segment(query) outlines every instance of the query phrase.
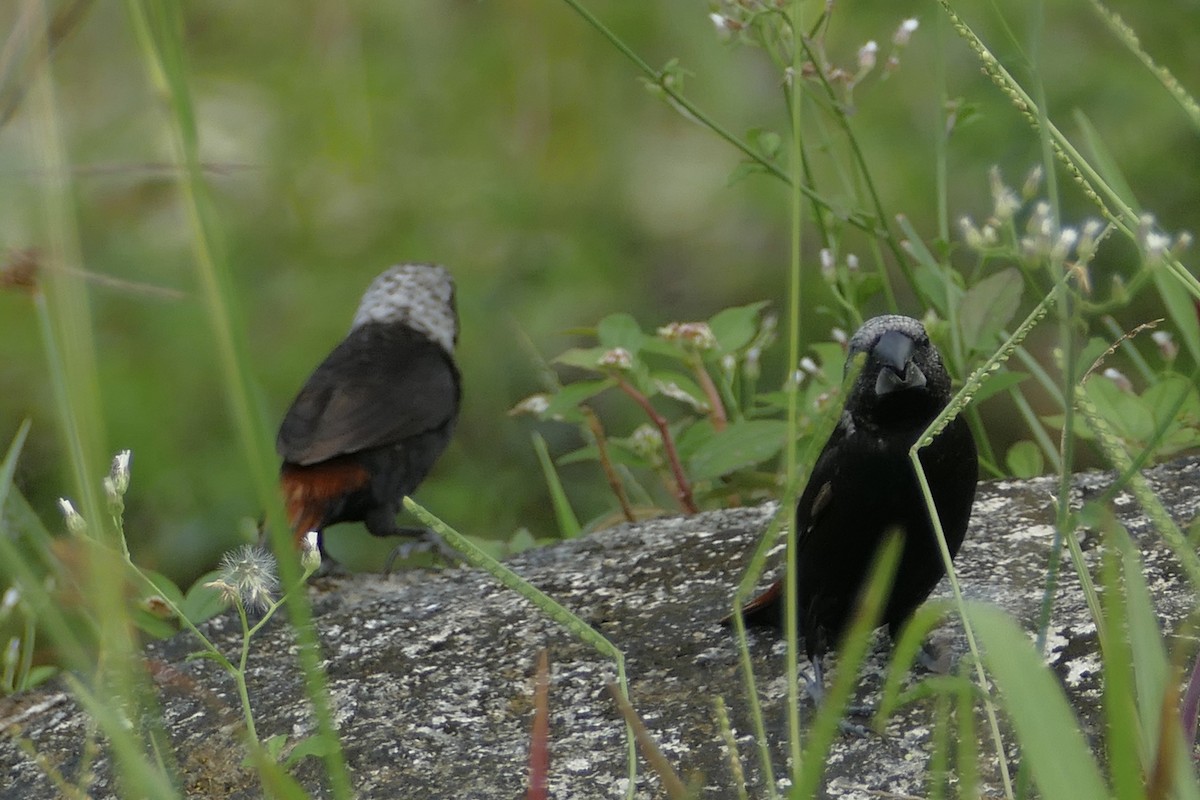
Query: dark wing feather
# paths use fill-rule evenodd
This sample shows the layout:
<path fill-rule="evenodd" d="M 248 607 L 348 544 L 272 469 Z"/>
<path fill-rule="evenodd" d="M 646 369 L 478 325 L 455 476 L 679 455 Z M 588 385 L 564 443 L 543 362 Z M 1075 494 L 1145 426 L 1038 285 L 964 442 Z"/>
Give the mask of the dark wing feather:
<path fill-rule="evenodd" d="M 305 466 L 353 452 L 396 444 L 410 437 L 441 428 L 454 419 L 459 404 L 459 376 L 451 358 L 440 346 L 404 325 L 367 324 L 355 329 L 315 370 L 285 415 L 277 439 L 277 451 L 284 461 Z"/>
<path fill-rule="evenodd" d="M 837 471 L 840 451 L 845 435 L 843 423 L 839 422 L 824 446 L 814 465 L 797 505 L 797 545 L 801 553 L 809 535 L 834 500 L 832 483 Z"/>

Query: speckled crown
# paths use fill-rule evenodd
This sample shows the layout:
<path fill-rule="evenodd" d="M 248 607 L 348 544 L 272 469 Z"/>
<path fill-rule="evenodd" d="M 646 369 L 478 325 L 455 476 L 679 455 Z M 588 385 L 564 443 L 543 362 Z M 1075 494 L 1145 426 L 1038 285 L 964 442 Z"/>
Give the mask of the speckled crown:
<path fill-rule="evenodd" d="M 453 279 L 448 271 L 440 265 L 410 263 L 391 267 L 378 276 L 364 293 L 352 324 L 352 330 L 366 323 L 402 323 L 424 334 L 452 355 L 458 334 L 458 321 L 455 306 L 455 288 Z"/>
<path fill-rule="evenodd" d="M 849 341 L 848 349 L 851 354 L 861 352 L 869 352 L 886 332 L 895 331 L 902 333 L 917 341 L 928 338 L 922 322 L 907 316 L 893 314 L 877 316 L 866 321 L 854 334 Z"/>

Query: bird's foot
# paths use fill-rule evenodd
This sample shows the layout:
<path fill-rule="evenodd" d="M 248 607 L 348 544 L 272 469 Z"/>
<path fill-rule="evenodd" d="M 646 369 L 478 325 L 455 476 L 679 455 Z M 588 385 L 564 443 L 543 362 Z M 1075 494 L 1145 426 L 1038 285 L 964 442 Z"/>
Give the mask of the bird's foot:
<path fill-rule="evenodd" d="M 920 645 L 915 661 L 932 674 L 943 675 L 950 673 L 949 652 L 935 653 L 927 640 Z"/>
<path fill-rule="evenodd" d="M 846 717 L 870 718 L 874 716 L 875 709 L 870 706 L 860 705 L 848 705 L 842 711 L 843 717 L 839 719 L 838 724 L 839 730 L 844 734 L 863 738 L 867 738 L 872 735 L 872 731 L 863 725 L 849 721 Z M 823 671 L 819 657 L 811 661 L 813 668 L 813 674 L 804 678 L 806 691 L 817 709 L 821 708 L 826 700 L 825 696 Z"/>
<path fill-rule="evenodd" d="M 396 546 L 389 555 L 383 571 L 384 575 L 391 574 L 397 561 L 402 561 L 418 553 L 436 553 L 445 561 L 452 564 L 462 562 L 462 556 L 455 550 L 445 543 L 443 539 L 430 528 L 400 528 L 396 535 L 411 537 L 411 541 L 404 542 Z"/>

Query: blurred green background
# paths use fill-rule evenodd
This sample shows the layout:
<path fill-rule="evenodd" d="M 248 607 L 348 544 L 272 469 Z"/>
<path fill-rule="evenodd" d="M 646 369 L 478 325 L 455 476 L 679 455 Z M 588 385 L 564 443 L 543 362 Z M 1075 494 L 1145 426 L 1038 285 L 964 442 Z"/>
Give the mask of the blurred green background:
<path fill-rule="evenodd" d="M 579 340 L 566 333 L 614 311 L 630 311 L 648 328 L 764 298 L 783 306 L 788 255 L 788 193 L 783 183 L 760 174 L 731 182 L 740 159 L 733 149 L 647 92 L 632 65 L 566 4 L 555 0 L 319 1 L 262 4 L 216 0 L 188 5 L 185 42 L 204 158 L 264 412 L 274 425 L 309 372 L 345 333 L 361 292 L 378 271 L 401 260 L 445 263 L 458 279 L 465 406 L 455 440 L 417 499 L 468 535 L 506 539 L 523 526 L 539 537 L 554 536 L 555 522 L 529 436 L 536 426 L 558 455 L 580 445 L 576 430 L 507 416 L 510 406 L 543 386 L 529 344 L 547 359 Z M 120 3 L 47 3 L 49 14 L 79 11 L 51 58 L 59 119 L 73 171 L 72 194 L 84 271 L 182 292 L 177 299 L 89 282 L 109 450 L 133 449 L 133 473 L 126 526 L 138 562 L 186 581 L 209 568 L 260 512 L 237 445 L 197 287 L 186 222 L 173 172 L 168 119 Z M 858 87 L 853 123 L 889 214 L 905 213 L 924 237 L 936 235 L 934 134 L 942 123 L 942 86 L 933 79 L 938 52 L 946 59 L 946 97 L 973 111 L 952 136 L 947 161 L 951 218 L 990 213 L 986 170 L 996 163 L 1013 185 L 1041 158 L 1037 136 L 981 73 L 975 56 L 952 34 L 936 2 L 837 2 L 828 39 L 829 57 L 850 67 L 865 40 L 887 41 L 906 16 L 922 23 L 896 74 Z M 1050 115 L 1071 136 L 1078 108 L 1095 124 L 1138 198 L 1168 232 L 1199 227 L 1200 138 L 1157 82 L 1081 2 L 1046 3 L 1045 50 L 1040 57 Z M 786 126 L 779 76 L 758 50 L 722 43 L 699 0 L 594 0 L 587 5 L 654 67 L 676 57 L 688 73 L 684 91 L 732 132 Z M 28 295 L 0 291 L 0 438 L 7 442 L 25 416 L 35 423 L 16 481 L 54 530 L 62 528 L 53 500 L 71 489 L 36 320 Z M 0 5 L 0 101 L 13 112 L 0 130 L 0 244 L 15 249 L 44 246 L 44 176 L 32 154 L 30 104 L 21 96 L 39 62 L 26 15 L 32 3 Z M 1111 3 L 1138 32 L 1146 49 L 1196 93 L 1200 91 L 1200 2 L 1144 3 Z M 959 9 L 1020 80 L 1029 77 L 1017 44 L 1027 39 L 1030 6 L 964 2 Z M 584 521 L 612 507 L 597 466 L 564 466 L 566 490 Z M 806 288 L 805 335 L 825 339 L 836 319 L 820 311 L 828 293 L 814 268 Z M 1093 271 L 1102 286 L 1134 256 L 1131 245 L 1105 249 Z M 1064 181 L 1064 221 L 1075 225 L 1096 211 Z M 600 404 L 612 430 L 623 434 L 639 419 L 618 404 Z M 782 342 L 765 359 L 764 384 L 777 384 L 785 369 Z M 1131 326 L 1161 312 L 1135 306 L 1120 322 Z M 347 525 L 329 545 L 369 536 Z M 910 294 L 901 294 L 901 311 L 920 316 Z M 836 182 L 821 188 L 836 200 Z"/>

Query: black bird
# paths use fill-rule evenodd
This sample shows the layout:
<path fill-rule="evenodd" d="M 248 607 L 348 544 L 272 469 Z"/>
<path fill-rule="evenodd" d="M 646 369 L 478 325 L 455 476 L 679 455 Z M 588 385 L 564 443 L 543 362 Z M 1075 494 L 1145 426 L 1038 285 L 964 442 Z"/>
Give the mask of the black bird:
<path fill-rule="evenodd" d="M 889 315 L 869 319 L 850 339 L 847 368 L 856 354 L 865 353 L 866 359 L 848 395 L 840 420 L 818 458 L 796 509 L 798 626 L 815 673 L 815 693 L 822 691 L 820 656 L 838 643 L 851 619 L 877 550 L 891 529 L 903 534 L 902 553 L 882 618 L 893 637 L 945 574 L 932 522 L 907 452 L 952 397 L 950 377 L 920 321 L 905 316 Z M 953 557 L 964 539 L 979 475 L 976 448 L 966 422 L 958 416 L 919 453 L 950 552 Z M 743 609 L 748 624 L 783 626 L 782 579 Z"/>
<path fill-rule="evenodd" d="M 323 529 L 338 522 L 361 521 L 374 536 L 433 536 L 427 530 L 401 527 L 395 522 L 404 498 L 417 488 L 448 444 L 457 419 L 461 397 L 460 375 L 452 355 L 459 331 L 453 279 L 443 267 L 430 264 L 405 264 L 391 267 L 376 278 L 363 295 L 349 333 L 313 372 L 285 415 L 275 444 L 282 459 L 281 483 L 290 524 L 297 540 L 314 530 L 323 555 Z"/>

